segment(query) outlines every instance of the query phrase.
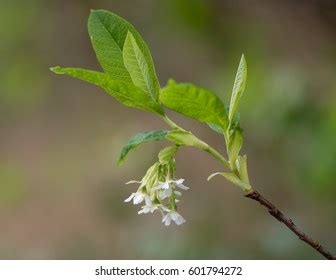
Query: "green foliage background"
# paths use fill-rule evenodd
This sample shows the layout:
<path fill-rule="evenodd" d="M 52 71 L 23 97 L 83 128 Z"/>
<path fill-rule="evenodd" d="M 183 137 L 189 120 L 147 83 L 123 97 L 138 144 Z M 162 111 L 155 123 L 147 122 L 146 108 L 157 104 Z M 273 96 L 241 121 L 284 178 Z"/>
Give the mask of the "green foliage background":
<path fill-rule="evenodd" d="M 232 1 L 211 0 L 81 1 L 3 0 L 0 5 L 0 59 L 0 226 L 0 258 L 62 258 L 174 259 L 193 258 L 236 259 L 321 258 L 317 254 L 251 202 L 241 197 L 240 191 L 219 177 L 206 183 L 207 176 L 219 167 L 210 156 L 193 149 L 184 149 L 178 157 L 177 175 L 186 179 L 186 184 L 192 188 L 184 197 L 180 208 L 188 222 L 181 227 L 163 227 L 156 217 L 140 216 L 123 201 L 133 189 L 123 182 L 140 178 L 153 161 L 162 144 L 147 144 L 132 153 L 122 167 L 117 166 L 116 160 L 124 143 L 137 132 L 166 129 L 161 121 L 150 114 L 122 106 L 94 86 L 53 75 L 47 68 L 60 64 L 100 70 L 91 46 L 86 24 L 90 9 L 103 8 L 115 12 L 128 20 L 140 31 L 150 48 L 161 85 L 171 78 L 181 82 L 190 82 L 215 91 L 228 104 L 236 69 L 241 53 L 247 56 L 249 72 L 246 89 L 239 108 L 244 136 L 244 152 L 248 154 L 250 177 L 253 186 L 260 190 L 312 235 L 332 250 L 336 247 L 335 174 L 336 158 L 336 89 L 334 75 L 336 71 L 336 4 L 327 0 L 299 2 L 289 1 L 254 1 L 247 6 L 244 0 Z M 172 114 L 179 121 L 218 148 L 222 146 L 222 138 L 207 127 Z"/>

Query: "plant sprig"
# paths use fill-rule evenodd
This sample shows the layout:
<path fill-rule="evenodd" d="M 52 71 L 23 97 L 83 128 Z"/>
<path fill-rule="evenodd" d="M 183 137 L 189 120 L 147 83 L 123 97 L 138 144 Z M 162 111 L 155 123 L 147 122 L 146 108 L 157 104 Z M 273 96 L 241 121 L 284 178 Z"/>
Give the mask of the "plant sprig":
<path fill-rule="evenodd" d="M 276 208 L 252 188 L 249 180 L 246 155 L 241 155 L 241 150 L 243 143 L 243 136 L 239 121 L 238 106 L 245 89 L 247 74 L 247 65 L 244 55 L 241 56 L 231 95 L 230 105 L 226 107 L 218 96 L 211 91 L 189 83 L 178 83 L 173 80 L 169 80 L 166 86 L 161 89 L 155 70 L 154 63 L 147 45 L 141 36 L 131 24 L 116 14 L 103 10 L 92 10 L 88 22 L 89 33 L 94 50 L 103 72 L 74 68 L 54 67 L 50 69 L 57 74 L 64 74 L 91 83 L 100 87 L 108 94 L 124 105 L 153 113 L 160 118 L 169 126 L 170 130 L 161 130 L 137 133 L 122 149 L 118 162 L 122 163 L 130 151 L 143 143 L 153 141 L 168 140 L 174 144 L 162 149 L 158 155 L 158 161 L 151 166 L 141 180 L 128 182 L 140 184 L 138 190 L 129 197 L 126 202 L 132 201 L 136 204 L 145 202 L 138 214 L 160 211 L 163 216 L 162 222 L 168 226 L 173 220 L 177 225 L 185 222 L 184 218 L 177 212 L 178 197 L 183 194 L 177 189 L 185 190 L 189 189 L 183 183 L 184 179 L 176 179 L 176 171 L 175 156 L 181 147 L 189 146 L 205 151 L 211 155 L 223 165 L 223 170 L 209 175 L 208 180 L 219 174 L 244 191 L 245 196 L 260 202 L 264 206 L 268 208 L 269 213 L 287 226 L 304 241 L 329 259 L 335 257 L 317 243 L 301 232 Z M 183 115 L 207 124 L 212 129 L 223 136 L 223 150 L 226 150 L 226 157 L 194 134 L 172 121 L 165 112 L 166 107 Z"/>

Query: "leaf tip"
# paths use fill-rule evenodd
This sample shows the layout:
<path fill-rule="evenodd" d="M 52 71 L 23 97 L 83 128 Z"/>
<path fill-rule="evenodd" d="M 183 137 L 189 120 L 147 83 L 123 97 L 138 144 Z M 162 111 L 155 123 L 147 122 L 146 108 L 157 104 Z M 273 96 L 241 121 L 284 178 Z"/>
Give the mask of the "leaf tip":
<path fill-rule="evenodd" d="M 137 43 L 135 38 L 130 30 L 128 30 L 126 36 L 124 45 L 124 49 L 126 44 L 130 44 L 134 46 L 131 47 L 137 46 L 135 47 L 138 47 L 138 43 Z"/>
<path fill-rule="evenodd" d="M 214 173 L 208 176 L 207 181 L 209 181 L 214 177 L 218 175 L 221 175 L 223 173 L 217 172 L 215 173 Z"/>
<path fill-rule="evenodd" d="M 128 28 L 126 37 L 133 37 L 133 36 L 130 30 Z"/>
<path fill-rule="evenodd" d="M 63 74 L 62 70 L 60 69 L 63 69 L 59 66 L 54 66 L 56 67 L 51 67 L 48 69 L 56 74 Z"/>
<path fill-rule="evenodd" d="M 167 83 L 167 86 L 172 86 L 177 84 L 175 80 L 173 79 L 169 79 Z"/>
<path fill-rule="evenodd" d="M 95 14 L 100 12 L 101 11 L 103 10 L 95 9 L 90 9 L 90 14 Z"/>
<path fill-rule="evenodd" d="M 246 58 L 244 53 L 242 53 L 241 60 L 242 65 L 243 64 L 245 72 L 247 72 L 247 65 Z"/>

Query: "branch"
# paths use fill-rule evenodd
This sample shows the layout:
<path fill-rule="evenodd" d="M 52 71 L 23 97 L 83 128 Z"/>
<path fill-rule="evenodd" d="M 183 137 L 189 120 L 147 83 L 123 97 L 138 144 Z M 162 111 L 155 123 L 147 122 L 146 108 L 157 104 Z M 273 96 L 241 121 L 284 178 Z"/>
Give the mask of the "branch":
<path fill-rule="evenodd" d="M 261 205 L 267 208 L 270 215 L 271 215 L 280 222 L 285 224 L 292 232 L 298 236 L 300 240 L 301 240 L 309 245 L 321 254 L 328 259 L 332 260 L 336 260 L 336 256 L 334 255 L 325 248 L 319 243 L 315 241 L 301 230 L 297 227 L 291 219 L 286 217 L 280 210 L 265 198 L 258 192 L 257 191 L 253 191 L 249 193 L 244 196 L 246 197 L 259 202 Z"/>

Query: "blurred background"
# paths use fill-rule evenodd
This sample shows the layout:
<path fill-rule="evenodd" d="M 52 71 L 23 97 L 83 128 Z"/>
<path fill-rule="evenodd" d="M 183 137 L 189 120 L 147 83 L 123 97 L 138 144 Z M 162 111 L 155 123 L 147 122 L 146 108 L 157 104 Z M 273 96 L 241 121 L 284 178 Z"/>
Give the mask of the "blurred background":
<path fill-rule="evenodd" d="M 132 179 L 141 179 L 146 170 L 155 160 L 159 149 L 169 143 L 146 144 L 130 154 L 124 166 L 117 166 L 116 160 L 124 143 L 137 132 L 166 128 L 164 123 L 150 114 L 122 106 L 98 88 L 77 80 L 52 74 L 47 68 L 57 65 L 100 69 L 91 46 L 86 25 L 90 9 L 102 8 L 115 12 L 133 23 L 150 46 L 161 85 L 172 77 L 180 82 L 190 82 L 212 89 L 228 104 L 236 69 L 242 52 L 246 54 L 248 65 L 247 87 L 239 108 L 245 137 L 243 152 L 248 154 L 248 162 L 252 184 L 281 209 L 309 234 L 336 253 L 336 187 L 335 183 L 336 151 L 336 2 L 331 0 L 282 1 L 204 0 L 119 1 L 105 0 L 29 0 L 2 0 L 0 11 L 0 227 L 0 259 L 280 259 L 320 259 L 320 255 L 299 240 L 286 228 L 276 221 L 254 202 L 243 197 L 241 191 L 219 177 L 206 183 L 209 174 L 220 170 L 220 166 L 208 155 L 193 149 L 182 149 L 177 158 L 177 176 L 185 178 L 190 190 L 184 194 L 179 210 L 187 220 L 186 225 L 166 227 L 161 224 L 159 214 L 137 216 L 138 208 L 122 202 L 136 187 L 123 184 Z M 224 152 L 222 138 L 204 125 L 171 113 L 172 118 Z"/>

